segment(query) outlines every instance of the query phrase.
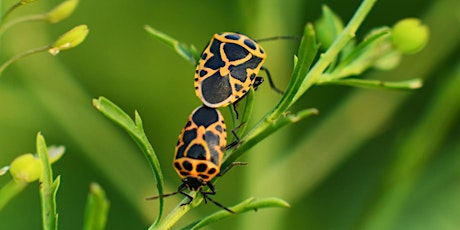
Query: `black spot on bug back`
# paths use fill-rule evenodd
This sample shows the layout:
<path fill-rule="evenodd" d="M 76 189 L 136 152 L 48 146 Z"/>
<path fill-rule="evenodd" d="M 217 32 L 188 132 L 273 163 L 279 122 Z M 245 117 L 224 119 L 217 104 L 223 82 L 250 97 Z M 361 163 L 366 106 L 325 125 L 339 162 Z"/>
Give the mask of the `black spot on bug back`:
<path fill-rule="evenodd" d="M 253 50 L 256 50 L 256 45 L 253 41 L 249 39 L 245 39 L 244 41 L 244 45 L 245 44 L 250 48 Z"/>
<path fill-rule="evenodd" d="M 238 92 L 244 87 L 240 84 L 234 84 L 234 87 L 237 92 Z"/>
<path fill-rule="evenodd" d="M 225 37 L 225 38 L 233 40 L 239 40 L 240 39 L 240 35 L 232 33 L 231 34 L 227 34 Z"/>
<path fill-rule="evenodd" d="M 196 129 L 190 129 L 192 130 L 188 130 L 184 132 L 182 139 L 184 143 L 185 146 L 188 146 L 192 140 L 196 139 L 197 135 Z"/>
<path fill-rule="evenodd" d="M 186 148 L 186 145 L 183 145 L 177 149 L 176 155 L 175 159 L 179 159 L 184 157 L 184 152 Z"/>
<path fill-rule="evenodd" d="M 205 174 L 200 174 L 200 177 L 203 179 L 209 179 L 209 176 Z"/>
<path fill-rule="evenodd" d="M 187 176 L 190 174 L 188 172 L 184 171 L 180 171 L 180 174 L 183 176 Z"/>
<path fill-rule="evenodd" d="M 181 165 L 179 164 L 181 163 L 175 162 L 174 163 L 174 167 L 179 171 L 183 170 L 182 169 Z"/>
<path fill-rule="evenodd" d="M 219 136 L 210 131 L 207 131 L 204 138 L 209 148 L 214 148 L 214 147 L 219 145 L 220 141 L 220 140 Z"/>
<path fill-rule="evenodd" d="M 198 173 L 199 172 L 205 172 L 207 169 L 207 165 L 203 163 L 199 164 L 198 164 L 196 169 Z"/>
<path fill-rule="evenodd" d="M 205 70 L 201 70 L 199 73 L 200 77 L 202 77 L 206 75 L 207 73 L 207 71 Z"/>
<path fill-rule="evenodd" d="M 211 57 L 205 62 L 204 67 L 209 68 L 216 70 L 224 66 L 225 66 L 225 64 L 222 59 L 221 57 L 220 50 L 220 46 L 221 42 L 215 39 L 214 39 L 211 44 L 210 48 L 210 52 L 214 55 Z"/>
<path fill-rule="evenodd" d="M 204 126 L 205 128 L 213 124 L 219 120 L 219 115 L 217 110 L 215 109 L 204 106 L 202 106 L 193 113 L 192 119 L 198 127 L 199 126 Z"/>
<path fill-rule="evenodd" d="M 188 171 L 192 171 L 193 169 L 193 165 L 188 161 L 183 161 L 183 164 L 182 165 L 184 169 Z"/>
<path fill-rule="evenodd" d="M 242 59 L 248 56 L 249 52 L 248 50 L 247 50 L 243 47 L 237 44 L 229 43 L 225 44 L 224 45 L 224 51 L 229 61 L 234 61 Z"/>
<path fill-rule="evenodd" d="M 208 174 L 212 175 L 212 174 L 216 173 L 216 169 L 215 168 L 211 168 L 210 170 L 209 168 Z"/>
<path fill-rule="evenodd" d="M 203 52 L 201 59 L 204 60 L 207 58 L 207 53 L 205 52 Z"/>
<path fill-rule="evenodd" d="M 187 153 L 187 157 L 189 158 L 201 160 L 206 160 L 206 151 L 202 145 L 194 144 L 194 145 L 190 147 Z"/>
<path fill-rule="evenodd" d="M 202 97 L 203 95 L 204 100 L 212 104 L 220 103 L 228 98 L 232 95 L 232 89 L 229 80 L 229 76 L 221 76 L 218 71 L 216 73 L 204 79 L 201 83 Z"/>
<path fill-rule="evenodd" d="M 215 127 L 218 132 L 222 133 L 223 129 L 222 130 L 222 126 L 218 125 Z"/>
<path fill-rule="evenodd" d="M 253 69 L 257 68 L 262 61 L 262 58 L 257 57 L 253 56 L 250 60 L 239 65 L 235 66 L 231 69 L 230 73 L 233 78 L 237 79 L 242 82 L 245 82 L 247 78 L 247 69 Z M 253 77 L 251 74 L 250 78 L 255 78 L 255 74 Z"/>

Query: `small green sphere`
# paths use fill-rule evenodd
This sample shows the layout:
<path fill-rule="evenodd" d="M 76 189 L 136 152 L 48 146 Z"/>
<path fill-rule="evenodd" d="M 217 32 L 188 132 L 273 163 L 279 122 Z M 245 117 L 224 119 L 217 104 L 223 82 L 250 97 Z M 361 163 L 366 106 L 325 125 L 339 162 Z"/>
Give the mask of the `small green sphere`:
<path fill-rule="evenodd" d="M 42 165 L 39 159 L 35 158 L 32 154 L 28 153 L 29 154 L 24 154 L 14 159 L 10 166 L 10 172 L 13 177 L 15 181 L 21 182 L 25 182 L 29 183 L 39 179 L 42 173 Z"/>
<path fill-rule="evenodd" d="M 422 49 L 426 44 L 428 40 L 429 36 L 429 30 L 427 26 L 421 23 L 420 19 L 414 18 L 407 18 L 400 21 L 393 26 L 392 33 L 392 42 L 397 49 L 401 52 L 405 54 L 412 54 L 416 53 Z"/>

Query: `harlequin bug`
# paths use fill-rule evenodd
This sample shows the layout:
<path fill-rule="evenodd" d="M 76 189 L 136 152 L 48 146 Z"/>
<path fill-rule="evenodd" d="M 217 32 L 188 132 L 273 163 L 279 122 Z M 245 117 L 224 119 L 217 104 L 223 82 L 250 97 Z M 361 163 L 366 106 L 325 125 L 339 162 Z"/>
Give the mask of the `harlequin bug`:
<path fill-rule="evenodd" d="M 283 92 L 275 87 L 268 71 L 262 66 L 266 57 L 265 51 L 256 41 L 244 35 L 230 32 L 221 33 L 215 34 L 208 45 L 203 52 L 195 72 L 194 85 L 196 94 L 206 106 L 214 108 L 224 107 L 234 103 L 243 97 L 249 91 L 250 87 L 257 88 L 263 81 L 262 77 L 257 76 L 260 70 L 264 70 L 267 74 L 271 86 L 276 92 L 282 93 Z"/>
<path fill-rule="evenodd" d="M 181 205 L 188 205 L 193 201 L 193 197 L 184 192 L 187 189 L 201 192 L 206 202 L 208 200 L 220 207 L 232 213 L 233 211 L 216 202 L 208 196 L 216 194 L 215 188 L 210 181 L 215 177 L 222 175 L 235 165 L 245 164 L 246 163 L 236 162 L 221 172 L 221 166 L 224 155 L 224 151 L 234 146 L 239 140 L 234 131 L 231 132 L 235 135 L 236 141 L 226 146 L 227 141 L 226 126 L 222 115 L 217 109 L 201 106 L 194 110 L 188 119 L 186 125 L 179 136 L 175 151 L 175 157 L 173 163 L 174 168 L 182 179 L 182 183 L 176 192 L 171 193 L 149 198 L 147 199 L 154 199 L 173 195 L 180 193 L 191 199 L 186 203 Z M 201 189 L 207 185 L 210 191 L 203 192 Z"/>

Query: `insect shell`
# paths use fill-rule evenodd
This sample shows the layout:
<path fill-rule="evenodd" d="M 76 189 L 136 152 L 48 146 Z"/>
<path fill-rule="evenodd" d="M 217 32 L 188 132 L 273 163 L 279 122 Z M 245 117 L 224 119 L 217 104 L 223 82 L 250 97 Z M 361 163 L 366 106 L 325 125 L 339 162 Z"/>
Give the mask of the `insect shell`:
<path fill-rule="evenodd" d="M 255 83 L 258 74 L 266 58 L 266 55 L 262 47 L 256 42 L 250 38 L 241 34 L 229 32 L 215 34 L 208 45 L 203 52 L 195 72 L 194 85 L 196 94 L 206 106 L 214 108 L 224 107 L 234 103 L 244 96 L 248 92 L 251 87 L 256 87 L 258 83 Z"/>
<path fill-rule="evenodd" d="M 173 164 L 175 169 L 181 178 L 184 186 L 193 191 L 197 191 L 206 185 L 212 190 L 214 190 L 210 181 L 219 174 L 223 158 L 226 145 L 226 126 L 222 115 L 217 109 L 201 106 L 193 111 L 188 120 L 186 125 L 180 134 L 178 140 L 176 147 L 175 156 Z"/>

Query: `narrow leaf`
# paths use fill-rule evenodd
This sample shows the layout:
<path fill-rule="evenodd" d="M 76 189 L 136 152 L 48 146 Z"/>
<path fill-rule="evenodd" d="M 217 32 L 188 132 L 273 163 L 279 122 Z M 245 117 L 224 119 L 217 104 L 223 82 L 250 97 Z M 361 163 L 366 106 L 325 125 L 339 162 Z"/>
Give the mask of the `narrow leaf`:
<path fill-rule="evenodd" d="M 127 131 L 131 136 L 136 143 L 141 149 L 145 156 L 153 172 L 154 176 L 156 180 L 156 185 L 158 194 L 163 194 L 164 183 L 159 161 L 153 148 L 143 130 L 142 125 L 142 121 L 140 115 L 135 111 L 135 122 L 119 107 L 109 100 L 103 97 L 99 97 L 98 99 L 93 99 L 93 104 L 101 113 Z M 163 212 L 164 203 L 163 198 L 159 197 L 159 213 L 155 223 L 158 223 L 162 216 Z"/>
<path fill-rule="evenodd" d="M 414 79 L 402 81 L 392 82 L 376 80 L 358 79 L 352 78 L 350 79 L 341 79 L 333 80 L 326 82 L 321 83 L 324 84 L 332 84 L 345 85 L 366 88 L 385 89 L 400 90 L 411 90 L 421 88 L 423 85 L 423 81 L 420 79 Z"/>
<path fill-rule="evenodd" d="M 236 213 L 234 214 L 227 212 L 229 211 L 221 210 L 210 215 L 181 229 L 199 229 L 205 226 L 227 218 L 232 217 L 238 214 L 250 211 L 257 211 L 263 208 L 272 208 L 279 207 L 284 208 L 288 208 L 291 206 L 287 202 L 278 198 L 268 198 L 258 199 L 250 198 L 230 208 L 230 209 Z"/>
<path fill-rule="evenodd" d="M 48 158 L 48 152 L 45 141 L 44 137 L 38 132 L 36 146 L 38 155 L 42 163 L 43 170 L 42 171 L 42 175 L 40 179 L 40 193 L 42 209 L 43 229 L 48 230 L 53 230 L 57 229 L 57 224 L 56 201 L 56 195 L 59 185 L 60 181 L 59 177 L 54 181 L 50 162 Z"/>
<path fill-rule="evenodd" d="M 105 229 L 106 222 L 109 208 L 109 202 L 107 199 L 104 191 L 100 185 L 96 183 L 92 183 L 90 186 L 90 189 L 86 205 L 85 212 L 84 230 L 101 230 Z"/>
<path fill-rule="evenodd" d="M 135 124 L 129 116 L 120 108 L 104 97 L 100 97 L 97 99 L 93 99 L 93 106 L 101 112 L 107 117 L 111 120 L 113 121 L 126 130 L 130 130 L 131 132 L 135 132 L 136 128 Z"/>
<path fill-rule="evenodd" d="M 200 55 L 196 50 L 194 46 L 190 46 L 183 43 L 181 43 L 172 37 L 164 33 L 159 31 L 148 25 L 143 26 L 145 29 L 150 35 L 159 40 L 171 48 L 178 54 L 189 62 L 193 65 L 197 65 Z"/>
<path fill-rule="evenodd" d="M 375 41 L 390 33 L 390 29 L 386 27 L 379 29 L 375 31 L 367 37 L 357 46 L 354 49 L 340 64 L 336 69 L 340 69 L 346 66 L 355 60 L 361 55 L 370 47 L 375 44 Z"/>

